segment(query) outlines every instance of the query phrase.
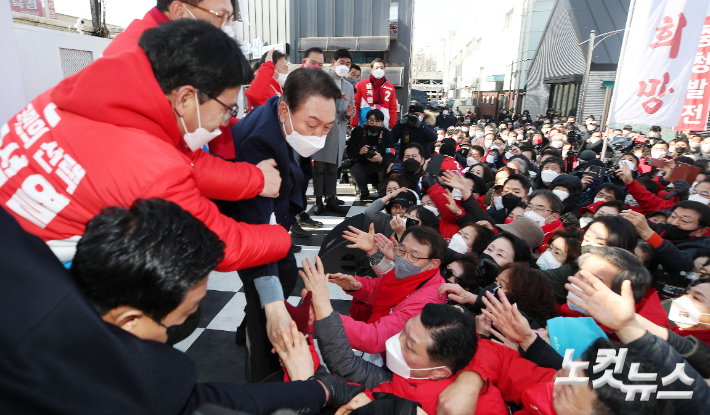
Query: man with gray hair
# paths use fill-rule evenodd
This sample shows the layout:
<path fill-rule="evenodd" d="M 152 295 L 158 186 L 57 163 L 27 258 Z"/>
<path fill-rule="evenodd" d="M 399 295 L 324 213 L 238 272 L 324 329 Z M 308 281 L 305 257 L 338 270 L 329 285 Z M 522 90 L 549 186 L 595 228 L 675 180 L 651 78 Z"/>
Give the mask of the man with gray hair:
<path fill-rule="evenodd" d="M 661 304 L 657 291 L 650 287 L 652 280 L 651 275 L 638 258 L 630 252 L 618 247 L 609 247 L 587 246 L 583 248 L 583 253 L 578 259 L 579 270 L 574 276 L 583 279 L 579 272 L 584 271 L 590 272 L 614 292 L 620 295 L 622 283 L 627 280 L 631 281 L 634 300 L 637 313 L 655 324 L 666 327 L 668 326 L 667 314 Z M 569 301 L 569 297 L 581 300 L 573 293 L 569 291 L 567 304 L 561 305 L 560 314 L 566 317 L 576 317 L 589 315 L 586 312 Z"/>

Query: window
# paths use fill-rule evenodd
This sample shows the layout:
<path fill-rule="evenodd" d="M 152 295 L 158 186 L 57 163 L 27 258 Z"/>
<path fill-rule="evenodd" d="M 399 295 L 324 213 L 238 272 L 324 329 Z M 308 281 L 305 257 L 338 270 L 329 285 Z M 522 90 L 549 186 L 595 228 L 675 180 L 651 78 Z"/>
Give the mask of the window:
<path fill-rule="evenodd" d="M 548 103 L 548 108 L 554 108 L 555 110 L 559 110 L 562 116 L 567 116 L 576 115 L 577 107 L 577 102 L 579 97 L 580 87 L 579 89 L 580 83 L 566 83 L 564 84 L 551 84 L 550 95 Z"/>
<path fill-rule="evenodd" d="M 507 29 L 510 25 L 510 21 L 511 22 L 514 9 L 511 9 L 510 11 L 505 14 L 504 21 L 503 29 Z"/>

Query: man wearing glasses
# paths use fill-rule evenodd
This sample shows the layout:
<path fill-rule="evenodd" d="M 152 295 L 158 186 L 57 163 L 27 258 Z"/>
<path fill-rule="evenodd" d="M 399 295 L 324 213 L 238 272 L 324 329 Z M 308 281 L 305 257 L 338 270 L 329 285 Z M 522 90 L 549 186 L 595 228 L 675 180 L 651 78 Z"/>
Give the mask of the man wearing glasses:
<path fill-rule="evenodd" d="M 330 281 L 338 285 L 355 298 L 373 306 L 373 313 L 367 321 L 357 321 L 348 316 L 341 316 L 346 333 L 352 347 L 363 352 L 373 354 L 385 352 L 385 344 L 388 339 L 402 330 L 407 320 L 419 314 L 427 303 L 445 304 L 447 297 L 438 295 L 438 289 L 445 281 L 439 271 L 440 264 L 446 253 L 447 245 L 442 236 L 430 227 L 416 226 L 408 229 L 404 232 L 402 242 L 392 249 L 381 253 L 374 241 L 374 227 L 368 233 L 350 227 L 351 232 L 346 231 L 344 237 L 360 249 L 367 252 L 371 264 L 380 278 L 371 278 L 338 274 L 328 276 Z"/>
<path fill-rule="evenodd" d="M 655 270 L 660 264 L 668 276 L 665 281 L 674 285 L 687 286 L 688 281 L 680 272 L 691 272 L 694 267 L 694 260 L 699 252 L 710 247 L 710 237 L 706 236 L 710 225 L 710 207 L 700 202 L 688 200 L 676 204 L 671 215 L 665 224 L 652 224 L 647 221 L 643 214 L 629 210 L 622 211 L 621 215 L 632 222 L 635 226 L 640 237 L 647 242 L 654 248 L 651 263 L 648 269 Z"/>

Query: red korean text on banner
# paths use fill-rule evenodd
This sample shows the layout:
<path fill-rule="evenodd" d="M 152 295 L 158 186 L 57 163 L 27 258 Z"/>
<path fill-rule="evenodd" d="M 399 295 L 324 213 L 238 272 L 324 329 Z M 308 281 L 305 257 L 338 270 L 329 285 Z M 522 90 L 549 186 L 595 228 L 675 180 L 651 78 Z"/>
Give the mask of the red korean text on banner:
<path fill-rule="evenodd" d="M 705 130 L 708 117 L 708 112 L 710 105 L 710 15 L 705 20 L 699 44 L 686 94 L 684 103 L 679 122 L 673 130 Z"/>

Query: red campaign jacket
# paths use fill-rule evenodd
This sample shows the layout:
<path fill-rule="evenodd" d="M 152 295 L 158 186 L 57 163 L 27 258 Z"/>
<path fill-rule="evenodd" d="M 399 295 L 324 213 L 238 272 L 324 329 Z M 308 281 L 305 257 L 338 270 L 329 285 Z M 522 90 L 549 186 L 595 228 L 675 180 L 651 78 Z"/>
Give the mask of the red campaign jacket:
<path fill-rule="evenodd" d="M 677 198 L 664 199 L 653 194 L 635 180 L 626 186 L 627 192 L 638 202 L 639 206 L 631 208 L 634 210 L 647 216 L 657 210 L 664 209 L 673 209 L 674 204 L 677 203 Z"/>
<path fill-rule="evenodd" d="M 264 179 L 259 169 L 246 163 L 230 163 L 201 151 L 191 152 L 184 142 L 173 110 L 153 75 L 150 63 L 142 50 L 137 47 L 114 57 L 102 58 L 39 96 L 0 129 L 0 204 L 16 218 L 24 229 L 46 241 L 62 261 L 72 259 L 76 243 L 84 231 L 86 222 L 107 206 L 129 206 L 138 198 L 161 198 L 175 202 L 206 224 L 226 245 L 225 257 L 218 270 L 229 271 L 273 262 L 285 256 L 290 246 L 290 237 L 282 226 L 242 224 L 222 215 L 208 198 L 235 200 L 254 198 L 264 187 Z"/>
<path fill-rule="evenodd" d="M 438 183 L 429 188 L 427 192 L 435 204 L 441 215 L 439 226 L 440 233 L 448 243 L 453 236 L 461 229 L 456 220 L 467 213 L 466 212 L 461 205 L 460 201 L 456 201 L 457 206 L 461 209 L 462 213 L 457 217 L 446 207 L 449 203 L 449 202 L 445 195 L 447 191 Z"/>
<path fill-rule="evenodd" d="M 359 116 L 361 107 L 371 106 L 367 99 L 371 100 L 373 96 L 369 95 L 367 91 L 372 91 L 372 84 L 369 77 L 357 83 L 355 87 L 356 91 L 354 95 L 355 109 L 355 115 L 351 118 L 350 123 L 353 128 L 358 126 Z M 387 80 L 382 86 L 384 90 L 384 97 L 385 101 L 382 105 L 381 110 L 389 115 L 389 124 L 388 129 L 392 130 L 396 124 L 398 119 L 397 112 L 397 100 L 394 86 Z"/>
<path fill-rule="evenodd" d="M 280 84 L 272 77 L 275 71 L 274 62 L 266 62 L 260 66 L 254 79 L 245 93 L 248 101 L 249 109 L 265 104 L 268 99 L 277 95 L 279 96 L 283 93 Z"/>
<path fill-rule="evenodd" d="M 560 229 L 564 229 L 564 226 L 560 219 L 556 221 L 542 227 L 543 232 L 544 236 L 543 242 L 537 250 L 538 253 L 541 254 L 547 250 L 549 242 L 555 231 Z M 534 250 L 536 247 L 530 247 Z"/>
<path fill-rule="evenodd" d="M 668 317 L 666 312 L 662 305 L 657 292 L 654 288 L 649 288 L 643 298 L 635 306 L 636 313 L 644 317 L 653 323 L 660 326 L 668 328 Z M 567 303 L 560 305 L 557 312 L 563 317 L 586 317 L 586 316 L 576 311 L 571 310 Z M 612 333 L 614 331 L 600 324 L 598 324 L 603 331 L 607 333 Z"/>

